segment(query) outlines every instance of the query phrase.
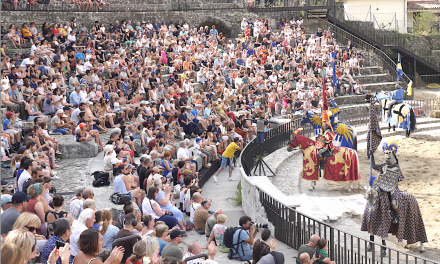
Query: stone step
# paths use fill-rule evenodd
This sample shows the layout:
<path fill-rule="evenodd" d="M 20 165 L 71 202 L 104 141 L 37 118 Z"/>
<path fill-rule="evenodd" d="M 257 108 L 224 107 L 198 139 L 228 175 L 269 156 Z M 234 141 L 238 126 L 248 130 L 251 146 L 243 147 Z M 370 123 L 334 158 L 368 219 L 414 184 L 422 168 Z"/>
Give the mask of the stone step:
<path fill-rule="evenodd" d="M 397 82 L 382 82 L 380 83 L 372 83 L 364 84 L 364 85 L 367 90 L 371 90 L 374 91 L 379 90 L 390 91 L 395 90 L 395 85 L 399 83 Z"/>
<path fill-rule="evenodd" d="M 361 67 L 361 74 L 363 75 L 374 74 L 378 74 L 382 73 L 382 71 L 380 67 L 376 66 L 363 66 L 365 67 Z"/>
<path fill-rule="evenodd" d="M 359 76 L 360 75 L 353 76 L 354 81 L 359 80 L 359 83 L 363 85 L 365 84 L 376 83 L 382 83 L 386 82 L 391 81 L 391 77 L 389 74 L 383 73 L 379 73 L 381 74 L 373 74 L 363 75 L 363 74 Z"/>

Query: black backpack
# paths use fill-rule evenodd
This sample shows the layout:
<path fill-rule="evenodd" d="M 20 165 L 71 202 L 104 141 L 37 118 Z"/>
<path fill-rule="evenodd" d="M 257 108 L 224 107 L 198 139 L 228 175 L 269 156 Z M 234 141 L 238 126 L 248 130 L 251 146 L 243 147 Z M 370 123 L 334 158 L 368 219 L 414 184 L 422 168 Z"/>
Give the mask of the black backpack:
<path fill-rule="evenodd" d="M 92 184 L 94 186 L 92 187 L 97 187 L 106 186 L 110 185 L 109 177 L 109 173 L 104 172 L 100 171 L 96 171 L 91 175 L 93 175 L 95 179 Z"/>
<path fill-rule="evenodd" d="M 240 232 L 238 238 L 239 239 L 242 231 L 247 232 L 241 227 L 230 227 L 225 230 L 224 235 L 223 242 L 226 247 L 230 249 L 230 255 L 233 254 L 238 253 L 238 246 L 244 242 L 244 240 L 239 241 L 239 242 L 234 244 L 233 239 L 235 232 L 238 231 Z"/>

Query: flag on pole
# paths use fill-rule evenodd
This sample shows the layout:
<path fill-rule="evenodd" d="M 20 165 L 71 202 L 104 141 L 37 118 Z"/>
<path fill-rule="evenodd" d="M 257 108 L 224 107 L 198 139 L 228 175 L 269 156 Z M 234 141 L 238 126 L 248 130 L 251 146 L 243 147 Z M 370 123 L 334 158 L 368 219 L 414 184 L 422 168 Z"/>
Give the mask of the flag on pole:
<path fill-rule="evenodd" d="M 335 63 L 333 60 L 332 64 L 333 70 L 332 83 L 333 88 L 334 86 L 334 91 L 336 91 L 337 80 L 336 71 Z"/>
<path fill-rule="evenodd" d="M 322 99 L 323 109 L 322 109 L 323 111 L 328 110 L 328 104 L 326 92 L 326 80 L 324 76 L 323 81 L 323 86 Z"/>
<path fill-rule="evenodd" d="M 397 74 L 398 80 L 399 82 L 399 79 L 403 77 L 403 72 L 401 64 L 401 57 L 399 52 L 398 57 L 398 61 L 396 67 Z"/>
<path fill-rule="evenodd" d="M 369 119 L 367 138 L 367 154 L 369 154 L 375 152 L 380 144 L 382 137 L 380 128 L 376 112 L 375 107 L 376 106 L 373 105 L 369 106 Z M 370 137 L 372 140 L 371 145 L 370 142 Z"/>

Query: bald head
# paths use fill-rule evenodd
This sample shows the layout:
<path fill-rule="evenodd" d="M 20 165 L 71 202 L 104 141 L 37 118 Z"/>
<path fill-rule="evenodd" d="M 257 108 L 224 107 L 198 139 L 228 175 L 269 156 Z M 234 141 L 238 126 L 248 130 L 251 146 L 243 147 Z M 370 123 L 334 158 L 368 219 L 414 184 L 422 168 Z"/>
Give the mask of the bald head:
<path fill-rule="evenodd" d="M 224 210 L 220 208 L 216 210 L 214 214 L 215 217 L 217 218 L 218 215 L 223 214 L 224 214 Z"/>
<path fill-rule="evenodd" d="M 320 239 L 319 235 L 315 235 L 317 234 L 313 235 L 312 235 L 309 241 L 309 245 L 311 243 L 315 244 L 314 245 L 315 248 L 318 244 L 318 242 Z"/>
<path fill-rule="evenodd" d="M 188 247 L 188 251 L 194 255 L 202 254 L 201 253 L 201 249 L 200 245 L 196 242 L 193 242 L 189 243 Z"/>
<path fill-rule="evenodd" d="M 302 253 L 299 257 L 300 263 L 302 264 L 306 264 L 310 262 L 310 257 L 308 253 L 306 252 Z"/>

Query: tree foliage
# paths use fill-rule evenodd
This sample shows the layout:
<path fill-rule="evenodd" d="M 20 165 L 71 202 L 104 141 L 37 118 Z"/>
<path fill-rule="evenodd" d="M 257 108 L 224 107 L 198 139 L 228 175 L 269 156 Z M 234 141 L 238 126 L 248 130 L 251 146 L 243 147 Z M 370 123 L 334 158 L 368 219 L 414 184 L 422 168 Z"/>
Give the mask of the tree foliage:
<path fill-rule="evenodd" d="M 432 29 L 434 25 L 437 20 L 437 15 L 427 10 L 425 10 L 418 13 L 414 16 L 414 31 L 419 34 L 423 35 L 427 35 L 432 33 Z"/>

